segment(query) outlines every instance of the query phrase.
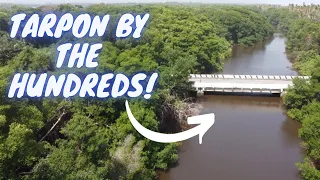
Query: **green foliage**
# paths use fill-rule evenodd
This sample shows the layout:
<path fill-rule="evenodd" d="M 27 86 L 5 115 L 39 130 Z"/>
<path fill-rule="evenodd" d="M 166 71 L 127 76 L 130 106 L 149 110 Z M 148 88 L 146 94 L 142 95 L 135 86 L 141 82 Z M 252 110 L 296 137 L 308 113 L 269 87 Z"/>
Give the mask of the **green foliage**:
<path fill-rule="evenodd" d="M 28 8 L 21 6 L 14 6 L 10 9 L 0 10 L 0 179 L 46 179 L 50 180 L 67 179 L 154 179 L 156 175 L 155 169 L 167 169 L 178 161 L 178 143 L 165 144 L 152 142 L 140 135 L 133 127 L 128 119 L 124 106 L 124 99 L 116 99 L 56 98 L 52 99 L 44 98 L 7 99 L 7 89 L 14 72 L 27 72 L 56 74 L 69 72 L 70 70 L 84 73 L 94 71 L 101 73 L 120 72 L 129 75 L 140 71 L 151 72 L 159 72 L 160 76 L 155 92 L 149 101 L 138 99 L 130 100 L 130 106 L 133 113 L 143 126 L 154 131 L 159 131 L 159 127 L 163 121 L 175 121 L 179 124 L 176 118 L 164 119 L 160 114 L 166 100 L 170 99 L 171 104 L 178 104 L 191 87 L 188 81 L 188 75 L 192 73 L 213 73 L 222 70 L 223 61 L 231 55 L 231 45 L 235 43 L 243 45 L 250 45 L 271 35 L 273 31 L 267 19 L 260 13 L 247 7 L 201 6 L 133 5 L 105 5 L 101 4 L 84 7 L 67 4 L 56 6 L 44 6 L 37 8 Z M 110 14 L 111 17 L 105 37 L 75 39 L 70 33 L 65 34 L 58 40 L 49 37 L 39 38 L 11 39 L 8 32 L 10 28 L 10 16 L 19 12 L 44 14 L 48 12 L 67 12 L 78 14 L 85 11 L 92 15 L 99 15 Z M 103 48 L 98 58 L 99 66 L 89 70 L 83 69 L 55 68 L 56 52 L 56 46 L 66 42 L 74 43 L 95 42 L 103 42 Z M 129 12 L 135 14 L 144 14 L 148 11 L 151 16 L 140 39 L 115 37 L 116 23 L 122 14 Z"/>
<path fill-rule="evenodd" d="M 20 173 L 24 171 L 28 171 L 32 165 L 38 161 L 45 152 L 42 145 L 35 140 L 33 131 L 27 128 L 26 125 L 15 123 L 10 124 L 10 130 L 8 136 L 4 140 L 4 137 L 1 137 L 0 154 L 0 173 L 1 179 L 7 179 L 12 178 L 17 179 Z"/>
<path fill-rule="evenodd" d="M 303 79 L 297 78 L 293 80 L 294 86 L 289 88 L 287 91 L 287 92 L 283 99 L 284 99 L 284 104 L 289 108 L 296 108 L 300 109 L 305 105 L 306 105 L 311 102 L 311 101 L 314 96 L 314 89 L 313 89 L 311 84 L 305 80 Z"/>
<path fill-rule="evenodd" d="M 284 102 L 288 109 L 288 115 L 293 118 L 303 123 L 298 135 L 303 139 L 303 146 L 305 149 L 308 156 L 309 160 L 297 165 L 301 171 L 301 175 L 302 179 L 309 180 L 318 179 L 320 174 L 319 168 L 320 156 L 320 115 L 319 111 L 320 107 L 319 95 L 320 85 L 320 81 L 318 81 L 318 68 L 313 68 L 313 72 L 310 74 L 315 74 L 310 81 L 294 79 L 294 87 L 290 88 L 287 93 L 284 97 Z"/>
<path fill-rule="evenodd" d="M 298 163 L 297 166 L 298 166 L 300 171 L 301 171 L 301 176 L 302 180 L 316 180 L 320 179 L 320 171 L 315 168 L 311 160 L 307 158 L 306 158 L 303 163 Z"/>
<path fill-rule="evenodd" d="M 303 146 L 306 150 L 307 156 L 306 160 L 302 163 L 298 164 L 301 174 L 302 179 L 307 180 L 314 180 L 320 178 L 320 164 L 319 166 L 320 158 L 320 118 L 319 110 L 320 108 L 320 77 L 319 71 L 320 59 L 320 38 L 319 34 L 320 24 L 309 19 L 300 18 L 293 20 L 289 27 L 289 30 L 287 34 L 287 49 L 289 53 L 294 54 L 292 57 L 294 61 L 294 66 L 302 75 L 312 75 L 312 77 L 309 81 L 294 79 L 294 87 L 290 88 L 284 98 L 284 103 L 287 107 L 289 116 L 303 123 L 298 135 L 303 139 Z"/>
<path fill-rule="evenodd" d="M 294 66 L 294 68 L 298 70 L 302 75 L 310 75 L 312 71 L 313 68 L 317 66 L 320 61 L 320 56 L 315 50 L 311 50 L 309 51 L 302 51 L 298 56 L 295 61 Z"/>
<path fill-rule="evenodd" d="M 261 14 L 255 12 L 250 10 L 246 7 L 223 7 L 223 8 L 215 10 L 212 15 L 215 20 L 219 23 L 221 23 L 223 27 L 227 28 L 228 33 L 226 34 L 226 38 L 237 44 L 244 45 L 252 45 L 257 42 L 262 41 L 266 37 L 273 35 L 273 29 L 271 25 L 267 22 L 267 18 Z"/>
<path fill-rule="evenodd" d="M 171 145 L 167 146 L 161 151 L 156 154 L 157 159 L 158 159 L 155 165 L 158 168 L 163 169 L 165 170 L 169 168 L 168 165 L 171 164 L 176 163 L 178 159 L 178 155 L 177 146 L 176 144 L 169 144 Z"/>
<path fill-rule="evenodd" d="M 320 26 L 318 6 L 317 5 L 305 6 L 297 6 L 291 5 L 287 7 L 269 7 L 261 6 L 259 9 L 264 12 L 274 26 L 278 26 L 279 30 L 286 34 L 287 38 L 286 44 L 287 52 L 294 63 L 293 67 L 298 70 L 300 74 L 312 76 L 310 80 L 295 79 L 293 82 L 294 86 L 289 88 L 283 99 L 284 103 L 288 109 L 288 115 L 302 123 L 302 126 L 299 131 L 299 135 L 303 141 L 302 146 L 305 148 L 307 156 L 303 163 L 298 163 L 297 165 L 301 173 L 301 178 L 304 180 L 315 180 L 320 179 L 320 118 L 319 110 L 320 108 L 320 57 L 320 39 L 319 32 Z"/>
<path fill-rule="evenodd" d="M 6 65 L 9 60 L 10 60 L 14 57 L 20 52 L 21 52 L 25 44 L 21 41 L 15 40 L 10 38 L 8 33 L 4 32 L 5 31 L 0 31 L 0 65 Z"/>
<path fill-rule="evenodd" d="M 315 160 L 320 160 L 320 130 L 319 132 L 320 124 L 320 113 L 319 111 L 315 112 L 313 110 L 313 112 L 306 116 L 306 117 L 303 121 L 302 127 L 299 132 L 300 137 L 304 140 L 305 140 L 307 152 L 310 157 Z M 320 104 L 320 103 L 318 103 L 317 108 L 319 108 Z"/>
<path fill-rule="evenodd" d="M 291 23 L 295 21 L 294 20 L 299 16 L 297 14 L 285 8 L 284 8 L 273 7 L 265 9 L 263 8 L 260 9 L 265 15 L 273 26 L 274 27 L 281 32 L 285 34 L 287 34 L 290 28 Z"/>
<path fill-rule="evenodd" d="M 302 109 L 294 108 L 288 110 L 288 115 L 294 119 L 295 119 L 301 122 L 305 119 L 307 115 L 312 114 L 310 115 L 317 113 L 319 111 L 320 107 L 320 103 L 317 101 L 313 100 L 312 102 L 306 105 L 302 106 Z"/>
<path fill-rule="evenodd" d="M 49 48 L 45 48 L 37 49 L 26 46 L 13 60 L 13 62 L 18 71 L 26 71 L 31 72 L 29 71 L 41 72 L 49 70 L 53 71 L 53 64 L 55 53 L 54 55 L 54 50 Z"/>
<path fill-rule="evenodd" d="M 312 22 L 307 19 L 296 19 L 290 26 L 289 30 L 287 34 L 288 41 L 287 42 L 287 49 L 290 51 L 302 51 L 315 50 L 318 54 L 319 52 L 319 46 L 320 37 L 319 33 L 320 23 Z"/>

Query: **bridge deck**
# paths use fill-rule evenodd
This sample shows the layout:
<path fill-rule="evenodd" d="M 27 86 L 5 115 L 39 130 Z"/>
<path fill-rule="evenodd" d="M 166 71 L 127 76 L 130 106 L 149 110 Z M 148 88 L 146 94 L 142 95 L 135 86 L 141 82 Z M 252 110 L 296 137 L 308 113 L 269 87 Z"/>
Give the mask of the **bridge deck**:
<path fill-rule="evenodd" d="M 194 82 L 193 86 L 199 91 L 213 91 L 236 92 L 261 92 L 280 93 L 293 84 L 292 79 L 296 78 L 309 79 L 309 76 L 275 76 L 253 75 L 231 75 L 209 74 L 191 74 L 189 81 Z"/>
<path fill-rule="evenodd" d="M 291 80 L 294 78 L 299 78 L 308 79 L 311 77 L 309 76 L 282 76 L 264 75 L 239 75 L 221 74 L 191 74 L 190 77 L 190 79 L 208 79 L 206 78 L 213 79 L 244 79 L 261 80 L 273 80 L 271 79 L 278 80 Z"/>

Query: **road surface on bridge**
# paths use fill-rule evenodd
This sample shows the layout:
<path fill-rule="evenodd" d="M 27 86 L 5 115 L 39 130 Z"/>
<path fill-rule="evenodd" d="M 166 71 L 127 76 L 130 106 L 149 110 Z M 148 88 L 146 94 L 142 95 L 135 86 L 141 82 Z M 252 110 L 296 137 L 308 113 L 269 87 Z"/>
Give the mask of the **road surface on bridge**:
<path fill-rule="evenodd" d="M 199 74 L 191 74 L 189 81 L 194 82 L 192 87 L 195 87 L 198 92 L 207 91 L 213 91 L 236 92 L 264 92 L 277 93 L 281 93 L 290 86 L 294 85 L 293 84 L 293 79 L 296 78 L 309 79 L 309 76 L 274 76 L 252 75 L 228 75 L 206 74 L 207 75 Z"/>

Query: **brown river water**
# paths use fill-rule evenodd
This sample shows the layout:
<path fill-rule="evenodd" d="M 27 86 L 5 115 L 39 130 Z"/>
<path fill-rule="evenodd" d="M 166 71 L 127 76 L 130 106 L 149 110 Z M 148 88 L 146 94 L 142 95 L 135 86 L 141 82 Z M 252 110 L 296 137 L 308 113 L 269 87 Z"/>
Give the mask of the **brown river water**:
<path fill-rule="evenodd" d="M 203 142 L 200 146 L 197 136 L 183 142 L 180 150 L 178 166 L 172 168 L 167 172 L 160 172 L 160 180 L 299 180 L 299 173 L 295 163 L 303 160 L 303 153 L 300 147 L 301 142 L 298 136 L 299 123 L 287 117 L 280 98 L 276 97 L 210 95 L 206 95 L 197 99 L 203 107 L 201 114 L 211 113 L 215 113 L 216 117 L 215 123 L 207 132 L 203 138 Z M 291 70 L 291 64 L 285 53 L 285 38 L 276 33 L 273 38 L 257 44 L 255 47 L 243 48 L 235 47 L 233 51 L 233 57 L 229 60 L 225 62 L 224 68 L 222 73 L 226 74 L 259 75 L 298 75 L 295 71 Z"/>

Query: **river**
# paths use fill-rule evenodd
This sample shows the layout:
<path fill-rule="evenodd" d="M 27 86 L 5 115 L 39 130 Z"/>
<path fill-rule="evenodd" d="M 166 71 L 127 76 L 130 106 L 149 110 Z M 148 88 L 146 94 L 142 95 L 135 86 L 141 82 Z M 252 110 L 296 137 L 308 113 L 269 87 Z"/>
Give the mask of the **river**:
<path fill-rule="evenodd" d="M 300 147 L 301 142 L 298 136 L 299 123 L 287 117 L 280 98 L 278 97 L 221 96 L 217 95 L 209 95 L 198 98 L 203 107 L 202 114 L 211 113 L 215 113 L 216 117 L 215 124 L 208 130 L 203 139 L 203 143 L 199 145 L 197 137 L 184 141 L 180 149 L 179 160 L 178 165 L 167 172 L 160 173 L 160 180 L 193 180 L 197 179 L 208 180 L 300 180 L 299 173 L 295 163 L 303 160 L 303 153 Z M 285 53 L 285 38 L 276 33 L 273 37 L 253 47 L 244 48 L 234 47 L 232 58 L 225 62 L 224 68 L 222 73 L 226 74 L 261 75 L 298 75 L 295 71 L 291 70 L 291 64 Z"/>

